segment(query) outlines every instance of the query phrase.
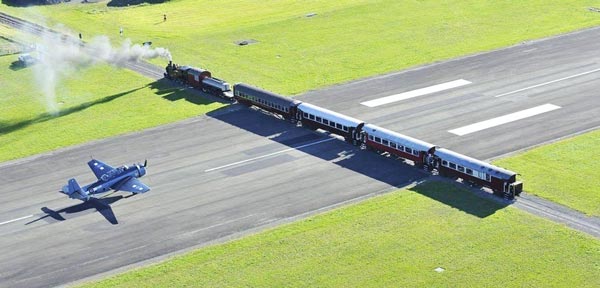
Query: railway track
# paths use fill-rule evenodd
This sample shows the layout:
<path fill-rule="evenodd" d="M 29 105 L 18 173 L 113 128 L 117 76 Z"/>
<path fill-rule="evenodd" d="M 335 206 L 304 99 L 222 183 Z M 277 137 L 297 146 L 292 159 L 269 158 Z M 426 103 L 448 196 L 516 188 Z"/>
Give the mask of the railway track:
<path fill-rule="evenodd" d="M 31 22 L 18 18 L 9 15 L 2 12 L 0 12 L 0 23 L 4 24 L 10 27 L 35 34 L 36 35 L 40 35 L 44 32 L 56 33 L 57 34 L 63 34 L 53 30 Z"/>
<path fill-rule="evenodd" d="M 573 228 L 591 235 L 600 239 L 600 219 L 595 217 L 587 217 L 581 213 L 535 196 L 522 193 L 523 194 L 519 197 L 511 204 L 518 208 Z M 4 13 L 0 12 L 0 23 L 4 24 L 11 27 L 37 35 L 40 35 L 45 32 L 60 34 L 66 37 L 73 37 L 28 21 L 14 17 Z M 157 80 L 163 78 L 163 68 L 144 61 L 140 62 L 130 62 L 125 64 L 124 67 L 147 77 Z"/>
<path fill-rule="evenodd" d="M 600 238 L 600 218 L 594 217 L 589 217 L 581 213 L 547 200 L 531 195 L 524 193 L 513 202 L 513 206 L 556 222 L 562 223 L 570 227 L 587 233 L 597 238 Z"/>
<path fill-rule="evenodd" d="M 10 27 L 39 36 L 45 33 L 50 33 L 57 34 L 66 39 L 71 38 L 75 41 L 82 41 L 75 37 L 50 29 L 28 21 L 0 12 L 0 23 L 4 24 Z M 162 68 L 144 61 L 139 62 L 128 62 L 123 67 L 155 80 L 163 78 L 163 73 L 164 69 Z"/>

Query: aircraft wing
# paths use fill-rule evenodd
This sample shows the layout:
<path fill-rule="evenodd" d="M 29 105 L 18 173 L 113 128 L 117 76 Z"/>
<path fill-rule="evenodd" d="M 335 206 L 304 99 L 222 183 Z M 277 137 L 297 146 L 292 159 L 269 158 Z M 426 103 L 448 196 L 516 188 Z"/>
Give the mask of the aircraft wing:
<path fill-rule="evenodd" d="M 118 187 L 113 187 L 113 189 L 122 191 L 126 191 L 134 193 L 144 193 L 150 190 L 150 188 L 134 177 L 132 177 L 124 183 L 122 184 Z"/>
<path fill-rule="evenodd" d="M 115 169 L 109 165 L 95 159 L 92 159 L 92 160 L 88 162 L 88 165 L 91 169 L 97 178 L 97 179 L 101 179 L 101 176 Z"/>

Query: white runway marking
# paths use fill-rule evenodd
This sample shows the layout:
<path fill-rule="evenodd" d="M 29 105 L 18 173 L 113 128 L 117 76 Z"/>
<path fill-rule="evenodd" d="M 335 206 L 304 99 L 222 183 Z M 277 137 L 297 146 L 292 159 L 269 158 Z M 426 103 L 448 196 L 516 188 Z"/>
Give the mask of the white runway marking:
<path fill-rule="evenodd" d="M 562 107 L 551 104 L 545 104 L 539 106 L 517 112 L 506 115 L 483 121 L 473 124 L 461 127 L 456 129 L 450 130 L 448 132 L 461 136 L 482 130 L 497 126 L 519 120 L 555 110 Z"/>
<path fill-rule="evenodd" d="M 600 71 L 600 68 L 589 71 L 585 72 L 584 72 L 570 76 L 558 79 L 543 83 L 524 88 L 509 92 L 494 96 L 496 98 L 505 96 L 520 92 L 531 89 L 547 85 L 561 81 L 566 80 L 577 77 L 589 74 Z"/>
<path fill-rule="evenodd" d="M 34 217 L 34 215 L 30 215 L 26 216 L 18 218 L 3 222 L 0 223 L 0 225 L 8 224 L 14 222 L 25 219 L 32 217 Z"/>
<path fill-rule="evenodd" d="M 374 107 L 408 99 L 421 96 L 446 90 L 466 85 L 473 83 L 463 79 L 452 81 L 423 88 L 418 89 L 398 94 L 363 102 L 360 104 L 370 107 Z"/>
<path fill-rule="evenodd" d="M 315 145 L 325 142 L 337 139 L 335 138 L 330 138 L 326 139 L 311 143 L 302 145 L 300 146 L 290 148 L 276 152 L 261 156 L 229 164 L 205 170 L 204 172 L 209 172 L 229 167 L 245 163 L 272 156 L 290 151 L 298 149 Z"/>

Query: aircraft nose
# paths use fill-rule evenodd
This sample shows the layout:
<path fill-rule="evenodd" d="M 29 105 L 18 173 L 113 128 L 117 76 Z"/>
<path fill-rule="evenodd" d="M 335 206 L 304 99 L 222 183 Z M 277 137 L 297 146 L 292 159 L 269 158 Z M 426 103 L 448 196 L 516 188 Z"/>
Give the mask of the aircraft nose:
<path fill-rule="evenodd" d="M 146 174 L 146 170 L 144 166 L 142 166 L 136 165 L 138 172 L 138 177 L 141 177 L 145 175 Z"/>

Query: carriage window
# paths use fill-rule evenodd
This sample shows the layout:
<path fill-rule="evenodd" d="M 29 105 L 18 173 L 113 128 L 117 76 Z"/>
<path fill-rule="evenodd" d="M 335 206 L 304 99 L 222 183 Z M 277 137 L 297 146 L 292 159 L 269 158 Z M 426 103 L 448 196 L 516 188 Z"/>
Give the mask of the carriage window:
<path fill-rule="evenodd" d="M 485 174 L 485 180 L 489 182 L 490 180 L 491 182 L 491 176 L 489 174 Z"/>
<path fill-rule="evenodd" d="M 383 142 L 382 143 L 387 146 L 389 146 L 389 141 L 384 139 L 383 138 Z"/>
<path fill-rule="evenodd" d="M 412 154 L 416 156 L 420 155 L 419 154 L 419 151 L 417 150 L 413 150 Z"/>
<path fill-rule="evenodd" d="M 375 137 L 375 142 L 381 143 L 381 138 L 377 137 Z"/>
<path fill-rule="evenodd" d="M 445 160 L 442 161 L 442 166 L 444 166 L 448 167 L 448 162 Z"/>
<path fill-rule="evenodd" d="M 326 125 L 329 125 L 329 121 L 327 119 L 323 119 L 323 123 Z"/>
<path fill-rule="evenodd" d="M 466 174 L 473 175 L 473 170 L 468 168 L 466 168 Z"/>
<path fill-rule="evenodd" d="M 336 128 L 339 129 L 343 129 L 343 125 L 336 123 Z"/>
<path fill-rule="evenodd" d="M 449 165 L 450 168 L 455 169 L 456 169 L 456 164 L 450 162 Z"/>
<path fill-rule="evenodd" d="M 309 114 L 309 119 L 311 120 L 315 120 L 315 116 L 311 114 Z"/>
<path fill-rule="evenodd" d="M 342 126 L 343 129 L 341 130 L 348 132 L 348 127 L 346 126 Z"/>
<path fill-rule="evenodd" d="M 317 122 L 322 122 L 322 118 L 317 116 L 316 119 Z"/>
<path fill-rule="evenodd" d="M 372 141 L 374 140 L 373 136 L 372 135 L 368 135 L 368 139 Z"/>
<path fill-rule="evenodd" d="M 400 145 L 399 144 L 397 149 L 401 151 L 404 151 L 404 146 Z"/>
<path fill-rule="evenodd" d="M 397 148 L 397 144 L 394 142 L 390 142 L 390 146 L 393 148 Z"/>
<path fill-rule="evenodd" d="M 405 151 L 408 153 L 412 154 L 412 149 L 407 147 L 405 147 Z"/>
<path fill-rule="evenodd" d="M 459 165 L 457 167 L 458 171 L 463 172 L 464 172 L 464 167 Z"/>
<path fill-rule="evenodd" d="M 303 112 L 303 116 L 304 118 L 308 118 L 309 117 L 308 114 L 309 113 Z"/>
<path fill-rule="evenodd" d="M 479 172 L 479 178 L 485 180 L 487 175 L 487 174 L 483 172 Z"/>

